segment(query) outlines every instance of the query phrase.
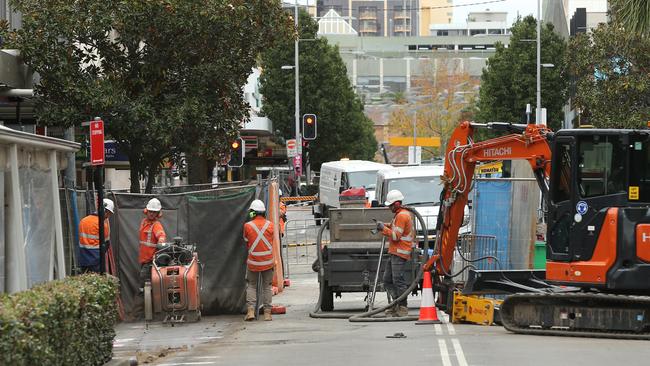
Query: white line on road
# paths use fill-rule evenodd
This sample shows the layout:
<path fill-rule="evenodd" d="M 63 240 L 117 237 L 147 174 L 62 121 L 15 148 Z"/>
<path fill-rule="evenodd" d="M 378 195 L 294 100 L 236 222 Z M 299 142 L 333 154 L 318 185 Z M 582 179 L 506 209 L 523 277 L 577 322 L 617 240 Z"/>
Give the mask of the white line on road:
<path fill-rule="evenodd" d="M 447 323 L 448 331 L 450 335 L 455 335 L 456 333 L 455 334 L 455 329 L 452 323 L 448 321 Z"/>
<path fill-rule="evenodd" d="M 172 363 L 168 363 L 160 364 L 157 366 L 174 366 L 193 365 L 212 365 L 216 364 L 216 362 L 208 361 L 205 361 L 201 362 L 190 362 Z"/>
<path fill-rule="evenodd" d="M 452 342 L 455 353 L 458 360 L 459 366 L 468 366 L 468 364 L 466 360 L 460 343 L 458 339 L 455 338 L 451 340 Z"/>
<path fill-rule="evenodd" d="M 191 356 L 192 359 L 214 359 L 221 358 L 221 356 L 213 355 L 215 356 Z"/>
<path fill-rule="evenodd" d="M 452 365 L 449 353 L 444 339 L 440 339 L 438 340 L 440 351 L 441 357 L 443 365 L 444 366 L 452 366 Z"/>
<path fill-rule="evenodd" d="M 434 328 L 436 336 L 437 335 L 441 335 L 443 334 L 442 331 L 442 326 L 439 324 L 434 324 Z"/>
<path fill-rule="evenodd" d="M 202 337 L 198 337 L 197 339 L 219 339 L 224 337 L 222 336 L 206 336 Z"/>

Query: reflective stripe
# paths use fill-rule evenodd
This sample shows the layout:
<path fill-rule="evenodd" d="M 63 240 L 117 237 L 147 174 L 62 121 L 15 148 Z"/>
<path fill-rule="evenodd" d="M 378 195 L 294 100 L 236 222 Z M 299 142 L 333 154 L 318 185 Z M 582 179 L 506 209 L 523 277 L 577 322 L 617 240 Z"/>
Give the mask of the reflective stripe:
<path fill-rule="evenodd" d="M 99 250 L 99 246 L 97 245 L 88 245 L 80 244 L 79 247 L 84 249 L 93 250 Z"/>
<path fill-rule="evenodd" d="M 406 236 L 399 238 L 403 241 L 405 241 L 409 242 L 413 240 L 414 239 L 410 236 Z"/>
<path fill-rule="evenodd" d="M 403 233 L 403 228 L 402 228 L 398 226 L 394 226 L 394 231 L 396 231 L 401 234 Z"/>
<path fill-rule="evenodd" d="M 140 244 L 148 247 L 156 248 L 157 246 L 157 244 L 156 243 L 152 243 L 143 241 L 140 241 Z"/>
<path fill-rule="evenodd" d="M 410 255 L 411 254 L 411 250 L 405 250 L 397 248 L 396 251 L 398 253 L 406 255 Z"/>
<path fill-rule="evenodd" d="M 252 265 L 261 266 L 272 264 L 274 263 L 274 261 L 273 259 L 265 261 L 260 262 L 256 261 L 254 261 L 249 258 L 247 261 L 247 263 Z"/>
<path fill-rule="evenodd" d="M 255 240 L 249 249 L 249 254 L 260 256 L 261 255 L 265 255 L 272 254 L 272 246 L 270 242 L 265 238 L 264 233 L 270 225 L 270 221 L 266 221 L 264 225 L 261 230 L 252 222 L 246 223 L 256 232 L 257 236 Z M 267 251 L 263 252 L 254 252 L 260 242 L 265 243 Z M 254 253 L 261 253 L 259 254 L 252 254 Z"/>
<path fill-rule="evenodd" d="M 98 240 L 100 238 L 98 237 L 100 236 L 91 234 L 83 233 L 79 233 L 80 237 L 90 239 L 94 239 Z"/>
<path fill-rule="evenodd" d="M 255 252 L 249 253 L 253 256 L 265 256 L 273 253 L 273 252 L 269 250 L 270 251 L 260 252 Z"/>
<path fill-rule="evenodd" d="M 391 231 L 392 239 L 393 241 L 397 241 L 397 234 L 393 231 Z"/>

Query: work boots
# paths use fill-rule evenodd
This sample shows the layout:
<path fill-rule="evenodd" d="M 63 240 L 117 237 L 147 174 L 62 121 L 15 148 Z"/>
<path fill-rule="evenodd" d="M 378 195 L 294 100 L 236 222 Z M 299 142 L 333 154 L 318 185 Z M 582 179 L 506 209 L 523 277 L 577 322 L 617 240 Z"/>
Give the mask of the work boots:
<path fill-rule="evenodd" d="M 397 315 L 397 311 L 395 306 L 394 306 L 385 310 L 385 317 L 396 317 Z"/>
<path fill-rule="evenodd" d="M 409 315 L 409 312 L 408 307 L 399 305 L 397 308 L 397 316 L 400 317 L 405 317 Z"/>
<path fill-rule="evenodd" d="M 255 311 L 254 307 L 250 306 L 247 309 L 247 313 L 244 319 L 246 321 L 251 321 L 255 319 Z"/>
<path fill-rule="evenodd" d="M 272 321 L 271 309 L 267 308 L 265 308 L 264 311 L 264 320 L 267 321 Z"/>

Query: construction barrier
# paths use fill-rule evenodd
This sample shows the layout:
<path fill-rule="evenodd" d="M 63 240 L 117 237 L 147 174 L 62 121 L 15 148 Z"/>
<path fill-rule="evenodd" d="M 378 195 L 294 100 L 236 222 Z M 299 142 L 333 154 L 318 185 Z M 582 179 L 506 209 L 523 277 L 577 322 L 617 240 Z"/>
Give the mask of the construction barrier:
<path fill-rule="evenodd" d="M 285 235 L 282 241 L 283 253 L 285 268 L 285 278 L 289 278 L 291 270 L 289 267 L 299 265 L 311 265 L 317 258 L 316 240 L 318 232 L 321 226 L 316 224 L 317 221 L 322 222 L 324 218 L 312 219 L 291 220 L 287 221 L 286 226 Z M 326 246 L 329 241 L 329 229 L 323 232 L 322 244 Z"/>
<path fill-rule="evenodd" d="M 311 201 L 315 201 L 317 200 L 317 196 L 296 196 L 294 197 L 283 197 L 279 198 L 280 202 L 296 202 Z"/>

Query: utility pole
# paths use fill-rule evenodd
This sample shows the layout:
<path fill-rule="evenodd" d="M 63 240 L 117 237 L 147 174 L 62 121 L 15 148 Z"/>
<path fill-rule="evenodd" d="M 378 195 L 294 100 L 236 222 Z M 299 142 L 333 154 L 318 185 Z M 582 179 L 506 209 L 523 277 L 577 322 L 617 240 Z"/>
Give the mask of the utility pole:
<path fill-rule="evenodd" d="M 537 0 L 537 36 L 536 34 L 537 42 L 536 41 L 537 49 L 537 63 L 536 65 L 537 69 L 536 102 L 536 124 L 542 124 L 541 115 L 542 109 L 541 102 L 541 0 Z"/>
<path fill-rule="evenodd" d="M 295 0 L 295 17 L 294 21 L 297 34 L 296 36 L 294 48 L 294 58 L 295 80 L 295 132 L 296 148 L 300 151 L 302 151 L 302 144 L 300 132 L 300 112 L 299 75 L 299 40 L 300 36 L 299 31 L 299 14 L 298 1 Z M 296 174 L 296 192 L 299 196 L 300 182 L 300 175 Z M 302 155 L 300 161 L 302 165 Z M 295 165 L 294 167 L 294 173 L 295 171 Z"/>

